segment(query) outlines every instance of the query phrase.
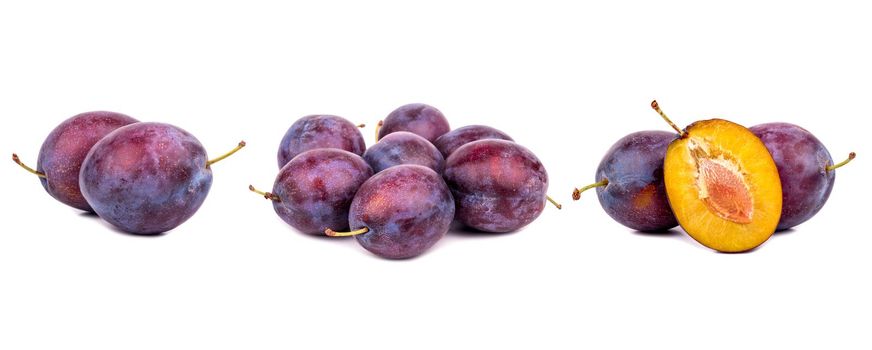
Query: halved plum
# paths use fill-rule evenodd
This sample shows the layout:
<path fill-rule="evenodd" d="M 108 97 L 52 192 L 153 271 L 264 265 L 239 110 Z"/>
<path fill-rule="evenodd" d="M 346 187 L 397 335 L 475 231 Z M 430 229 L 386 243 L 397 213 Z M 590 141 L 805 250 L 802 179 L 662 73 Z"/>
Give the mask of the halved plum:
<path fill-rule="evenodd" d="M 782 202 L 782 188 L 777 168 L 771 155 L 761 140 L 745 127 L 727 120 L 717 119 L 697 121 L 682 131 L 669 120 L 654 100 L 651 105 L 680 134 L 668 147 L 664 163 L 664 178 L 669 202 L 679 223 L 690 236 L 705 246 L 721 252 L 741 252 L 753 249 L 765 242 L 775 231 L 781 216 Z"/>

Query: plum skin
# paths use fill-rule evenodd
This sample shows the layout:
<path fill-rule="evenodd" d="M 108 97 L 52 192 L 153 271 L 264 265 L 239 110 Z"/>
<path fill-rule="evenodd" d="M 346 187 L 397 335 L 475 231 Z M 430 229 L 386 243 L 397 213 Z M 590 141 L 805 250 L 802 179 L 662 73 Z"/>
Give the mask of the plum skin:
<path fill-rule="evenodd" d="M 193 216 L 206 198 L 212 183 L 212 174 L 205 149 L 193 135 L 177 127 L 168 124 L 148 122 L 132 124 L 118 129 L 99 141 L 87 155 L 81 170 L 80 185 L 83 194 L 99 216 L 111 224 L 128 233 L 147 235 L 160 233 L 173 229 Z"/>
<path fill-rule="evenodd" d="M 355 236 L 361 246 L 378 256 L 390 259 L 404 259 L 418 256 L 430 248 L 445 235 L 455 214 L 455 206 L 453 198 L 447 186 L 438 173 L 424 166 L 407 164 L 392 167 L 374 175 L 361 186 L 352 203 L 349 216 L 349 225 L 351 229 L 368 228 L 369 232 Z"/>
<path fill-rule="evenodd" d="M 366 148 L 365 142 L 359 128 L 349 121 L 341 117 L 332 115 L 311 115 L 301 118 L 292 124 L 281 140 L 277 156 L 278 164 L 280 169 L 298 154 L 309 150 L 323 148 L 332 148 L 341 149 L 362 156 Z"/>
<path fill-rule="evenodd" d="M 451 131 L 441 136 L 434 141 L 434 144 L 446 159 L 458 148 L 470 142 L 485 139 L 500 139 L 510 141 L 514 141 L 509 135 L 497 129 L 488 126 L 480 125 L 469 125 Z"/>
<path fill-rule="evenodd" d="M 419 135 L 403 131 L 399 131 L 387 135 L 372 146 L 364 153 L 363 157 L 376 173 L 393 166 L 404 164 L 415 164 L 425 166 L 432 169 L 440 174 L 443 172 L 445 162 L 443 156 L 435 146 Z"/>
<path fill-rule="evenodd" d="M 94 111 L 79 114 L 67 119 L 53 129 L 43 143 L 40 150 L 37 163 L 37 171 L 44 174 L 40 179 L 43 186 L 48 193 L 57 200 L 71 207 L 85 211 L 94 212 L 82 194 L 79 185 L 79 175 L 82 164 L 88 152 L 99 140 L 120 127 L 139 122 L 124 114 L 106 111 Z"/>
<path fill-rule="evenodd" d="M 534 221 L 544 209 L 548 184 L 547 172 L 537 157 L 527 149 L 511 141 L 490 139 L 471 142 L 459 148 L 447 159 L 444 177 L 455 198 L 457 216 L 457 220 L 470 227 L 486 232 L 498 233 L 515 231 Z"/>
<path fill-rule="evenodd" d="M 430 142 L 434 142 L 437 138 L 450 131 L 449 123 L 441 111 L 429 105 L 418 103 L 413 103 L 402 106 L 391 112 L 383 121 L 383 123 L 378 133 L 378 140 L 393 132 L 400 131 L 407 131 L 421 136 Z"/>
<path fill-rule="evenodd" d="M 608 180 L 608 185 L 596 188 L 598 199 L 603 209 L 616 221 L 634 230 L 646 232 L 664 231 L 676 227 L 678 222 L 670 207 L 664 181 L 664 160 L 669 144 L 676 138 L 676 134 L 663 131 L 642 131 L 627 135 L 616 142 L 606 153 L 596 171 L 596 181 Z"/>
<path fill-rule="evenodd" d="M 355 194 L 363 183 L 374 173 L 371 167 L 358 155 L 340 149 L 316 149 L 301 153 L 282 168 L 276 178 L 272 193 L 280 199 L 273 202 L 276 213 L 287 223 L 301 232 L 316 235 L 323 235 L 326 229 L 347 230 L 349 210 Z"/>
<path fill-rule="evenodd" d="M 810 132 L 796 125 L 787 123 L 766 123 L 749 128 L 755 135 L 761 139 L 775 161 L 781 181 L 782 189 L 782 215 L 776 230 L 781 231 L 800 225 L 814 216 L 822 209 L 831 194 L 835 180 L 835 171 L 828 171 L 827 167 L 833 164 L 832 157 L 824 145 Z"/>

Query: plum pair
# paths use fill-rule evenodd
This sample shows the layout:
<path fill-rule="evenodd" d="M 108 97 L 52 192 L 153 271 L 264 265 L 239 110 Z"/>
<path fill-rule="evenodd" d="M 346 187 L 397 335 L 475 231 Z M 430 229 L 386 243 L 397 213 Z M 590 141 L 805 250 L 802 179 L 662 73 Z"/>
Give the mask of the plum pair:
<path fill-rule="evenodd" d="M 283 167 L 276 180 L 272 192 L 260 192 L 253 187 L 249 188 L 271 200 L 277 215 L 297 230 L 308 234 L 338 236 L 354 236 L 364 248 L 379 256 L 392 259 L 403 259 L 418 256 L 434 245 L 447 231 L 454 214 L 454 202 L 442 178 L 434 170 L 418 165 L 398 165 L 380 172 L 374 176 L 372 168 L 360 157 L 349 152 L 336 149 L 315 149 L 300 154 Z"/>
<path fill-rule="evenodd" d="M 419 103 L 414 103 L 401 106 L 390 113 L 385 119 L 378 122 L 376 130 L 376 143 L 363 154 L 364 159 L 370 164 L 376 173 L 393 166 L 405 164 L 413 164 L 428 167 L 441 175 L 444 171 L 445 157 L 434 144 L 436 140 L 450 130 L 449 122 L 441 111 L 430 105 Z"/>
<path fill-rule="evenodd" d="M 596 188 L 601 205 L 612 218 L 628 227 L 642 231 L 663 231 L 680 224 L 691 237 L 708 247 L 723 252 L 740 252 L 750 250 L 762 244 L 777 230 L 785 230 L 807 221 L 823 207 L 832 189 L 835 178 L 834 170 L 856 157 L 852 152 L 847 161 L 835 165 L 823 144 L 809 132 L 793 124 L 783 123 L 762 124 L 748 129 L 726 120 L 716 119 L 699 121 L 682 130 L 668 119 L 654 100 L 652 106 L 679 134 L 656 131 L 645 131 L 631 134 L 618 141 L 605 155 L 596 173 L 597 183 L 575 190 L 573 195 L 576 200 L 585 189 Z"/>
<path fill-rule="evenodd" d="M 403 164 L 418 164 L 428 167 L 441 174 L 445 160 L 431 142 L 449 130 L 448 122 L 440 110 L 425 104 L 415 103 L 402 106 L 390 113 L 386 119 L 378 122 L 376 135 L 377 144 L 367 150 L 362 134 L 358 130 L 365 125 L 355 125 L 346 119 L 335 115 L 312 115 L 301 118 L 292 124 L 283 137 L 278 150 L 278 163 L 281 168 L 299 154 L 309 150 L 329 148 L 344 150 L 363 157 L 377 173 L 391 166 Z"/>
<path fill-rule="evenodd" d="M 359 130 L 365 125 L 356 125 L 344 118 L 333 115 L 309 115 L 296 120 L 286 132 L 279 145 L 277 157 L 279 169 L 271 192 L 263 192 L 250 185 L 249 189 L 273 201 L 274 208 L 279 217 L 296 229 L 306 234 L 321 234 L 328 228 L 347 228 L 348 207 L 357 190 L 373 173 L 371 168 L 361 157 L 366 149 L 365 142 Z"/>
<path fill-rule="evenodd" d="M 427 135 L 434 135 L 439 131 L 426 131 L 439 128 L 435 126 L 429 128 L 425 125 L 447 125 L 447 121 L 441 113 L 433 107 L 422 104 L 411 104 L 400 107 L 387 117 L 388 127 L 379 129 L 379 133 L 385 133 L 377 137 L 379 142 L 368 150 L 360 130 L 364 125 L 355 125 L 346 119 L 335 115 L 312 115 L 301 118 L 292 124 L 283 137 L 278 150 L 278 163 L 280 169 L 295 157 L 303 152 L 316 149 L 339 149 L 361 156 L 377 172 L 395 165 L 406 164 L 418 164 L 428 167 L 441 174 L 444 163 L 444 159 L 435 147 L 426 139 L 413 131 Z M 402 125 L 408 125 L 410 128 L 402 129 Z M 430 122 L 417 120 L 422 119 Z"/>
<path fill-rule="evenodd" d="M 28 168 L 15 153 L 12 160 L 39 177 L 46 191 L 60 202 L 81 210 L 93 212 L 111 224 L 128 233 L 149 235 L 171 230 L 191 218 L 204 201 L 212 183 L 211 165 L 243 147 L 244 142 L 228 154 L 213 160 L 208 159 L 204 148 L 194 136 L 182 129 L 169 124 L 140 122 L 128 116 L 119 113 L 98 111 L 79 114 L 64 121 L 51 132 L 41 147 L 36 169 Z"/>

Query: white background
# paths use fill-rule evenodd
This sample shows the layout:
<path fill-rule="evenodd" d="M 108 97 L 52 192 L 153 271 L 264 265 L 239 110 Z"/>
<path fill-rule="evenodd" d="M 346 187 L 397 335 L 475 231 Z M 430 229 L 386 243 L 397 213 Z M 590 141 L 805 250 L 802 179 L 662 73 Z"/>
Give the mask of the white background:
<path fill-rule="evenodd" d="M 0 236 L 0 349 L 10 349 L 547 348 L 870 348 L 872 301 L 869 217 L 869 113 L 872 13 L 863 6 L 836 0 L 822 5 L 745 1 L 705 5 L 695 2 L 550 1 L 520 2 L 311 1 L 301 2 L 152 1 L 129 5 L 118 1 L 4 1 L 0 7 L 0 153 L 18 152 L 32 166 L 44 138 L 57 123 L 79 112 L 102 109 L 123 112 L 141 120 L 170 122 L 195 133 L 214 157 L 244 139 L 250 146 L 216 166 L 213 190 L 197 215 L 175 230 L 157 238 L 125 235 L 48 197 L 36 179 L 10 162 L 2 167 L 2 232 Z M 269 189 L 277 171 L 275 155 L 280 138 L 293 121 L 306 114 L 329 113 L 372 125 L 398 105 L 424 101 L 442 109 L 454 127 L 485 123 L 504 130 L 538 155 L 550 172 L 550 193 L 565 204 L 562 212 L 549 207 L 537 221 L 518 233 L 491 236 L 451 233 L 423 257 L 407 261 L 384 261 L 363 250 L 354 240 L 302 236 L 278 219 L 268 202 L 246 191 L 249 183 Z M 679 230 L 663 237 L 634 233 L 608 218 L 592 193 L 571 203 L 571 188 L 592 182 L 597 163 L 611 144 L 627 133 L 649 129 L 670 130 L 648 106 L 655 97 L 678 124 L 719 116 L 749 126 L 768 121 L 789 121 L 813 130 L 838 160 L 857 150 L 859 160 L 840 171 L 830 202 L 813 220 L 747 254 L 721 255 L 698 245 Z M 371 145 L 373 129 L 362 130 Z"/>

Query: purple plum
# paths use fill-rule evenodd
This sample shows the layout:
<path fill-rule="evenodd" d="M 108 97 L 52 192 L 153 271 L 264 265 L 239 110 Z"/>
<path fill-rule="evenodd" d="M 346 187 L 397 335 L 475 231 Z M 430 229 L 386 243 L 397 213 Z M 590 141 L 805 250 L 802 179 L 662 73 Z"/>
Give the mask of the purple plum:
<path fill-rule="evenodd" d="M 751 131 L 762 140 L 772 156 L 778 169 L 782 187 L 782 215 L 776 230 L 782 231 L 797 226 L 810 219 L 822 209 L 829 197 L 833 188 L 835 180 L 835 169 L 839 166 L 834 166 L 832 157 L 824 145 L 810 132 L 796 125 L 787 123 L 768 123 L 750 127 Z M 849 160 L 853 159 L 855 154 L 851 153 Z"/>
<path fill-rule="evenodd" d="M 118 113 L 105 111 L 95 111 L 78 114 L 66 120 L 54 128 L 43 143 L 38 156 L 37 167 L 35 172 L 40 178 L 42 185 L 49 194 L 57 200 L 67 205 L 84 211 L 93 212 L 92 208 L 84 198 L 79 187 L 79 172 L 86 155 L 97 142 L 111 132 L 123 126 L 139 122 L 126 115 Z M 13 154 L 13 160 L 27 169 L 32 170 L 22 164 L 17 156 Z"/>
<path fill-rule="evenodd" d="M 422 137 L 412 133 L 403 131 L 400 131 L 389 134 L 380 140 L 374 145 L 367 149 L 363 157 L 376 173 L 393 166 L 405 164 L 415 164 L 428 167 L 441 174 L 444 168 L 444 158 L 436 147 L 428 141 Z"/>
<path fill-rule="evenodd" d="M 404 259 L 418 256 L 430 248 L 445 235 L 455 214 L 455 205 L 451 194 L 442 177 L 431 169 L 423 166 L 407 164 L 391 167 L 373 176 L 361 186 L 352 202 L 349 217 L 349 226 L 356 231 L 341 233 L 329 230 L 325 233 L 332 236 L 341 236 L 354 235 L 361 246 L 378 256 L 390 259 Z"/>
<path fill-rule="evenodd" d="M 450 131 L 450 127 L 448 122 L 444 115 L 436 108 L 425 104 L 418 103 L 403 105 L 392 112 L 381 122 L 379 122 L 380 128 L 378 132 L 378 140 L 391 133 L 398 131 L 408 131 L 423 137 L 430 142 L 434 142 L 437 138 Z"/>
<path fill-rule="evenodd" d="M 574 191 L 573 198 L 579 200 L 581 192 L 594 187 L 601 206 L 614 220 L 634 230 L 649 232 L 665 231 L 679 225 L 669 204 L 665 188 L 663 168 L 667 147 L 677 136 L 673 133 L 662 131 L 642 131 L 627 135 L 619 140 L 608 150 L 598 166 L 595 177 L 597 183 Z"/>
<path fill-rule="evenodd" d="M 342 117 L 330 115 L 310 115 L 299 119 L 289 128 L 281 141 L 278 152 L 278 165 L 280 169 L 297 155 L 308 150 L 323 148 L 332 148 L 344 150 L 362 156 L 366 148 L 363 137 L 358 127 Z"/>
<path fill-rule="evenodd" d="M 360 186 L 373 175 L 373 170 L 360 156 L 343 150 L 326 148 L 307 151 L 300 154 L 283 167 L 277 176 L 271 193 L 262 193 L 250 186 L 251 190 L 259 193 L 272 200 L 274 208 L 279 217 L 296 229 L 306 234 L 323 235 L 326 229 L 348 230 L 348 220 L 351 203 Z"/>
<path fill-rule="evenodd" d="M 456 129 L 445 134 L 436 139 L 434 144 L 446 159 L 458 148 L 470 142 L 485 139 L 500 139 L 510 141 L 514 141 L 510 136 L 503 132 L 492 127 L 480 125 L 471 125 Z"/>
<path fill-rule="evenodd" d="M 206 151 L 193 135 L 177 127 L 167 124 L 149 122 L 133 124 L 117 129 L 95 144 L 84 160 L 80 175 L 80 187 L 85 198 L 99 216 L 111 224 L 128 233 L 146 235 L 157 234 L 173 229 L 193 216 L 205 199 L 212 184 L 211 164 L 227 156 L 223 156 L 211 161 L 207 159 Z M 242 141 L 229 155 L 245 145 Z"/>
<path fill-rule="evenodd" d="M 470 227 L 486 232 L 508 232 L 517 230 L 527 225 L 536 219 L 544 209 L 548 184 L 547 172 L 537 157 L 527 149 L 511 141 L 490 139 L 475 141 L 460 147 L 446 160 L 445 179 L 454 196 L 457 208 L 457 220 Z"/>

